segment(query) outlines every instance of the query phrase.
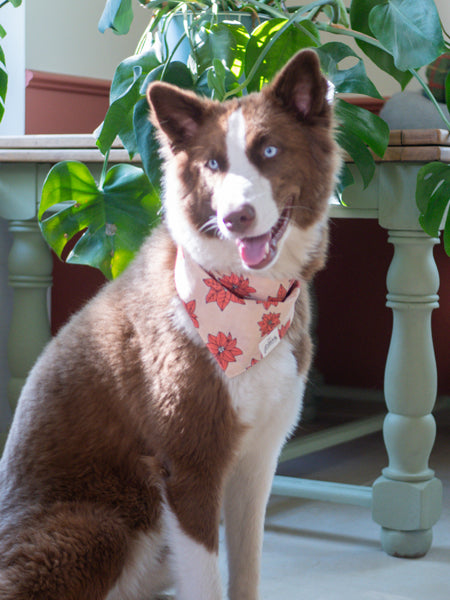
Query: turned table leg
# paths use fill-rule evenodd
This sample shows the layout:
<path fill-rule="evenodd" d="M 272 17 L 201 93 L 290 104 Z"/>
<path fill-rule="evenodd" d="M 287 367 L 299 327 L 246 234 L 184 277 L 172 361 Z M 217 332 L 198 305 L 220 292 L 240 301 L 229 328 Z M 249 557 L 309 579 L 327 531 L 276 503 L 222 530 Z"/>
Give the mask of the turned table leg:
<path fill-rule="evenodd" d="M 387 277 L 387 306 L 393 310 L 393 327 L 385 374 L 385 395 L 388 411 L 383 430 L 389 462 L 382 475 L 373 485 L 373 519 L 382 526 L 381 539 L 383 548 L 388 554 L 405 557 L 423 556 L 431 546 L 432 528 L 440 516 L 442 504 L 442 485 L 427 464 L 435 438 L 435 422 L 432 414 L 437 392 L 437 373 L 431 329 L 431 313 L 438 305 L 439 276 L 433 256 L 433 247 L 440 240 L 429 238 L 424 232 L 389 230 L 389 241 L 394 244 L 395 252 Z"/>
<path fill-rule="evenodd" d="M 13 244 L 8 258 L 9 278 L 9 283 L 13 291 L 13 312 L 8 341 L 8 359 L 11 376 L 8 387 L 8 400 L 13 411 L 28 373 L 44 346 L 50 338 L 50 331 L 48 301 L 48 290 L 52 282 L 52 259 L 51 254 L 39 230 L 36 220 L 19 221 L 10 221 L 9 229 L 13 237 Z"/>

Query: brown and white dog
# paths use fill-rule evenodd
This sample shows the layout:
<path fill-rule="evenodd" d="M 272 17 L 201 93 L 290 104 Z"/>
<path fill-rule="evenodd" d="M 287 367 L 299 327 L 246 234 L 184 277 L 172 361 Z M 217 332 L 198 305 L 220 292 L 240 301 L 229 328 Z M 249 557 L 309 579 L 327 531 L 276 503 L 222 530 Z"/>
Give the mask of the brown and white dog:
<path fill-rule="evenodd" d="M 164 83 L 153 83 L 147 92 L 153 120 L 159 131 L 165 165 L 164 222 L 150 237 L 130 267 L 77 313 L 46 348 L 24 386 L 0 466 L 0 600 L 151 600 L 174 579 L 177 600 L 219 600 L 222 596 L 218 565 L 219 519 L 224 510 L 229 568 L 229 599 L 257 600 L 264 514 L 279 451 L 298 420 L 310 358 L 308 281 L 324 263 L 327 241 L 327 207 L 339 167 L 328 88 L 313 50 L 298 53 L 261 93 L 219 104 Z M 290 316 L 265 357 L 230 377 L 225 368 L 236 363 L 241 351 L 230 329 L 202 341 L 197 329 L 195 305 L 180 297 L 173 274 L 180 258 L 181 278 L 189 287 L 191 270 L 202 273 L 210 291 L 205 307 L 217 303 L 224 314 L 226 305 L 247 305 L 247 295 L 220 286 L 227 278 L 252 289 L 254 279 L 272 283 L 276 293 L 287 280 L 292 288 L 253 303 L 272 315 L 272 332 L 283 297 L 294 296 Z M 187 256 L 190 268 L 182 269 Z"/>

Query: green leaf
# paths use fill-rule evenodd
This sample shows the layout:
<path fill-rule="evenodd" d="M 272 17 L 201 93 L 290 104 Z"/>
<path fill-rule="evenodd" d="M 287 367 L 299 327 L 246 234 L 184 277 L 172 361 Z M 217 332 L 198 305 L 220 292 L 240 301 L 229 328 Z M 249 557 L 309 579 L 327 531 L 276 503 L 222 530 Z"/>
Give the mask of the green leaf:
<path fill-rule="evenodd" d="M 100 19 L 98 26 L 99 31 L 103 33 L 110 27 L 115 34 L 128 34 L 133 19 L 132 2 L 131 0 L 107 0 L 105 7 Z"/>
<path fill-rule="evenodd" d="M 141 87 L 149 71 L 160 65 L 153 50 L 144 54 L 128 58 L 121 62 L 116 70 L 110 90 L 110 105 L 97 137 L 97 145 L 102 153 L 105 155 L 118 135 L 131 157 L 137 150 L 137 145 L 133 127 L 133 114 L 135 105 L 141 96 Z"/>
<path fill-rule="evenodd" d="M 382 157 L 386 150 L 389 140 L 389 128 L 385 121 L 376 115 L 363 108 L 351 104 L 340 99 L 335 102 L 335 112 L 338 123 L 342 126 L 343 131 L 352 134 L 357 137 L 371 148 L 378 156 Z"/>
<path fill-rule="evenodd" d="M 183 63 L 178 61 L 174 61 L 167 64 L 162 64 L 151 70 L 143 81 L 140 90 L 141 96 L 144 96 L 150 83 L 161 80 L 178 86 L 187 89 L 193 89 L 193 84 L 194 86 L 192 75 L 188 67 Z"/>
<path fill-rule="evenodd" d="M 433 0 L 389 0 L 374 7 L 371 11 L 369 17 L 369 25 L 375 36 L 393 56 L 395 65 L 400 70 L 417 69 L 430 63 L 444 52 L 445 48 L 439 16 Z"/>
<path fill-rule="evenodd" d="M 357 135 L 349 131 L 344 131 L 341 126 L 338 130 L 336 138 L 339 144 L 350 156 L 353 160 L 362 177 L 364 188 L 368 186 L 373 177 L 375 170 L 375 162 L 372 155 L 365 145 Z"/>
<path fill-rule="evenodd" d="M 160 65 L 148 73 L 141 86 L 140 92 L 141 97 L 133 108 L 133 128 L 138 151 L 140 155 L 144 170 L 147 176 L 156 196 L 160 196 L 161 188 L 161 160 L 159 150 L 159 144 L 157 140 L 155 130 L 149 119 L 149 108 L 145 95 L 149 84 L 162 79 L 168 83 L 172 83 L 177 85 L 186 89 L 193 89 L 194 85 L 191 73 L 186 65 L 178 61 L 174 61 L 166 65 Z"/>
<path fill-rule="evenodd" d="M 349 93 L 362 94 L 377 98 L 381 98 L 381 96 L 372 82 L 367 76 L 363 61 L 358 56 L 350 47 L 345 44 L 338 42 L 330 42 L 316 49 L 320 59 L 322 70 L 335 86 L 338 93 Z M 339 69 L 339 63 L 349 57 L 358 59 L 356 65 L 347 68 Z"/>
<path fill-rule="evenodd" d="M 403 90 L 412 77 L 412 74 L 407 71 L 401 71 L 395 66 L 393 57 L 389 53 L 363 41 L 355 40 L 361 49 L 378 67 L 386 72 L 395 79 L 396 79 Z M 351 26 L 354 30 L 367 35 L 373 37 L 373 33 L 369 26 L 369 16 L 371 9 L 387 0 L 352 0 L 350 11 Z"/>
<path fill-rule="evenodd" d="M 220 60 L 233 74 L 237 79 L 242 75 L 244 68 L 245 52 L 246 46 L 250 37 L 246 29 L 240 22 L 228 21 L 224 21 L 209 27 L 203 27 L 196 38 L 197 44 L 193 53 L 197 66 L 197 73 L 199 76 L 206 70 L 211 67 L 212 61 L 216 59 Z"/>
<path fill-rule="evenodd" d="M 134 107 L 140 95 L 139 93 L 141 82 L 142 69 L 137 65 L 133 70 L 133 79 L 128 88 L 118 97 L 111 103 L 100 130 L 96 143 L 100 150 L 104 155 L 109 150 L 117 135 L 121 136 L 122 142 L 132 156 L 136 151 L 136 146 L 132 124 L 132 116 Z"/>
<path fill-rule="evenodd" d="M 313 46 L 317 47 L 320 42 L 318 30 L 311 21 L 305 20 L 295 25 L 290 25 L 273 44 L 273 37 L 289 23 L 287 19 L 271 19 L 260 24 L 252 33 L 246 49 L 245 68 L 246 77 L 249 77 L 263 50 L 270 45 L 270 49 L 256 71 L 247 87 L 248 91 L 259 91 L 264 84 L 270 81 L 285 63 L 300 49 Z"/>
<path fill-rule="evenodd" d="M 160 155 L 158 142 L 155 129 L 149 119 L 149 106 L 145 97 L 136 104 L 133 117 L 133 123 L 139 152 L 144 170 L 153 188 L 156 195 L 160 195 L 161 189 L 161 165 L 162 161 Z"/>
<path fill-rule="evenodd" d="M 77 264 L 86 264 L 100 269 L 107 278 L 114 278 L 123 271 L 138 249 L 151 228 L 158 220 L 159 200 L 155 195 L 144 173 L 140 168 L 130 165 L 115 165 L 106 173 L 103 188 L 99 187 L 86 166 L 78 162 L 63 162 L 55 165 L 50 171 L 44 183 L 38 217 L 44 238 L 60 258 L 69 241 L 77 234 L 83 233 L 67 258 L 67 262 Z M 51 210 L 59 210 L 54 214 L 47 216 Z"/>
<path fill-rule="evenodd" d="M 212 98 L 220 100 L 224 97 L 226 91 L 225 86 L 225 80 L 227 72 L 225 66 L 218 59 L 214 59 L 212 67 L 207 71 L 207 80 L 209 88 L 213 91 Z"/>
<path fill-rule="evenodd" d="M 4 38 L 6 36 L 6 32 L 4 28 L 3 28 L 1 24 L 0 25 L 0 38 Z"/>
<path fill-rule="evenodd" d="M 22 0 L 9 0 L 10 3 L 15 7 L 17 7 L 21 5 L 22 4 Z"/>
<path fill-rule="evenodd" d="M 439 237 L 439 231 L 450 202 L 450 165 L 439 162 L 433 162 L 423 166 L 419 171 L 417 176 L 416 197 L 416 203 L 420 211 L 419 221 L 422 227 L 427 234 L 433 237 Z M 450 255 L 450 218 L 447 216 L 444 227 L 444 246 L 448 255 Z"/>
<path fill-rule="evenodd" d="M 327 5 L 324 5 L 317 9 L 321 11 L 329 18 L 332 23 L 340 24 L 347 28 L 350 26 L 347 9 L 345 5 L 344 0 L 335 0 L 335 2 Z"/>
<path fill-rule="evenodd" d="M 347 164 L 343 162 L 342 168 L 340 173 L 336 191 L 338 195 L 340 202 L 345 205 L 342 198 L 342 193 L 344 189 L 354 183 L 354 178 Z"/>
<path fill-rule="evenodd" d="M 225 95 L 229 90 L 239 88 L 239 83 L 233 73 L 217 59 L 213 59 L 213 64 L 206 72 L 208 89 L 211 91 L 207 95 L 211 98 L 217 100 L 222 101 Z"/>

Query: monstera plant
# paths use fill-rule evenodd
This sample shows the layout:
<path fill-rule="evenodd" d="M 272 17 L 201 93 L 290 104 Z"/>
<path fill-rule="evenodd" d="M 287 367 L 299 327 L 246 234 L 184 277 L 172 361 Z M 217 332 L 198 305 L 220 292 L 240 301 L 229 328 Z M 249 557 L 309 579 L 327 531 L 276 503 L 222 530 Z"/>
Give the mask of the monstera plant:
<path fill-rule="evenodd" d="M 160 160 L 145 98 L 145 91 L 151 81 L 164 80 L 218 100 L 257 91 L 301 48 L 314 48 L 319 56 L 324 73 L 334 85 L 337 94 L 361 94 L 377 98 L 382 97 L 366 74 L 363 57 L 368 57 L 397 81 L 402 90 L 412 78 L 416 78 L 441 115 L 444 127 L 450 128 L 450 124 L 418 71 L 449 49 L 434 0 L 353 0 L 348 9 L 342 0 L 319 0 L 295 7 L 286 7 L 283 0 L 138 0 L 134 7 L 149 9 L 149 23 L 135 55 L 124 60 L 117 68 L 111 87 L 109 109 L 95 134 L 98 148 L 105 158 L 101 179 L 97 182 L 85 164 L 63 161 L 52 168 L 43 187 L 39 216 L 43 236 L 60 257 L 74 236 L 77 240 L 66 261 L 98 267 L 109 278 L 115 277 L 125 268 L 150 228 L 157 222 L 160 205 Z M 338 97 L 335 104 L 338 125 L 336 134 L 339 144 L 350 155 L 361 175 L 364 186 L 369 185 L 375 170 L 374 155 L 383 156 L 389 140 L 389 127 L 379 117 Z M 420 209 L 422 226 L 431 235 L 437 235 L 450 198 L 450 166 L 433 162 L 420 171 L 417 189 L 417 202 Z M 133 18 L 133 0 L 107 0 L 99 25 L 101 32 L 110 27 L 117 34 L 126 34 Z M 138 152 L 142 161 L 142 169 L 129 164 L 108 166 L 109 151 L 117 135 L 132 158 Z M 344 166 L 338 192 L 353 182 L 352 172 Z M 450 255 L 450 218 L 446 220 L 444 235 L 445 248 Z M 173 43 L 169 33 L 177 20 L 180 32 Z M 446 79 L 446 103 L 450 108 L 450 78 Z M 349 37 L 357 41 L 358 53 L 345 43 Z M 322 41 L 322 33 L 335 34 L 333 41 Z M 180 59 L 179 50 L 183 45 L 185 56 Z"/>

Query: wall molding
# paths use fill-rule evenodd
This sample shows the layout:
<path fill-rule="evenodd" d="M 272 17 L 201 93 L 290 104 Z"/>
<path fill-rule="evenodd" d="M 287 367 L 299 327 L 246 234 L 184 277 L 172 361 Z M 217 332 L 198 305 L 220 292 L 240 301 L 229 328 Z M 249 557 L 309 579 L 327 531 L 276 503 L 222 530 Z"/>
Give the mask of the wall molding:
<path fill-rule="evenodd" d="M 72 93 L 100 96 L 109 98 L 110 81 L 106 80 L 84 77 L 52 73 L 26 69 L 26 88 L 31 89 L 48 90 L 57 92 Z"/>
<path fill-rule="evenodd" d="M 68 134 L 87 133 L 93 131 L 103 120 L 109 105 L 109 95 L 110 81 L 99 79 L 31 70 L 26 70 L 25 91 L 25 134 Z"/>
<path fill-rule="evenodd" d="M 379 115 L 380 112 L 388 98 L 380 98 L 380 99 L 363 96 L 345 96 L 345 95 L 340 98 L 343 100 L 354 105 L 364 108 L 377 115 Z"/>

